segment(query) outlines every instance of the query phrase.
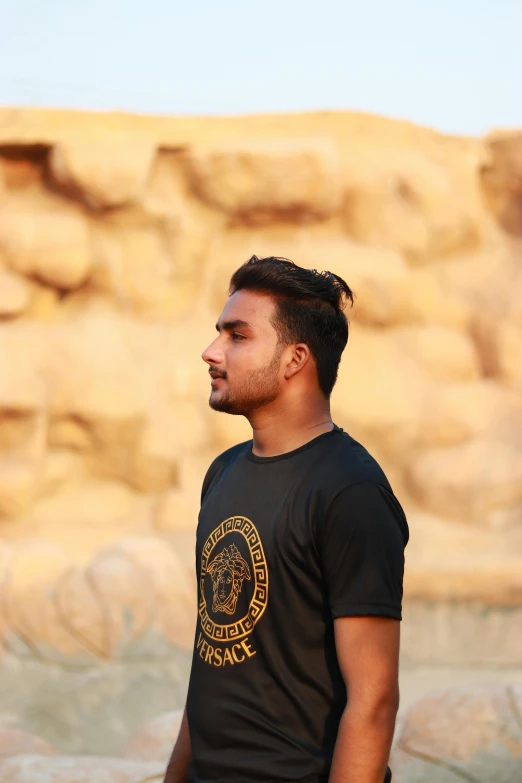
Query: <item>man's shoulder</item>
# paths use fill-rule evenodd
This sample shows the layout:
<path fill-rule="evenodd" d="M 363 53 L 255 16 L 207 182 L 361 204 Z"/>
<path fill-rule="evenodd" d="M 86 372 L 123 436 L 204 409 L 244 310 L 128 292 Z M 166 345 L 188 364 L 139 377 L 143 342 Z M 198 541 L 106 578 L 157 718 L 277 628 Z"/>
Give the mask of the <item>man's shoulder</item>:
<path fill-rule="evenodd" d="M 335 445 L 329 452 L 323 464 L 317 490 L 322 502 L 320 506 L 325 513 L 341 508 L 344 516 L 351 511 L 357 510 L 365 515 L 373 515 L 374 521 L 394 518 L 398 522 L 405 546 L 408 540 L 409 534 L 405 513 L 386 475 L 378 462 L 363 445 L 349 435 L 343 432 Z"/>
<path fill-rule="evenodd" d="M 372 482 L 380 484 L 391 490 L 391 487 L 384 471 L 375 457 L 358 441 L 346 432 L 342 431 L 329 445 L 325 452 L 319 473 L 321 483 L 325 483 L 334 493 L 351 487 L 364 482 Z"/>
<path fill-rule="evenodd" d="M 202 493 L 202 500 L 208 490 L 215 480 L 225 472 L 230 469 L 239 457 L 251 447 L 252 441 L 250 440 L 235 445 L 224 451 L 213 460 L 209 467 L 203 480 Z"/>
<path fill-rule="evenodd" d="M 252 440 L 248 440 L 235 445 L 229 448 L 217 456 L 213 461 L 209 467 L 209 472 L 213 467 L 227 466 L 235 462 L 238 457 L 251 448 Z"/>

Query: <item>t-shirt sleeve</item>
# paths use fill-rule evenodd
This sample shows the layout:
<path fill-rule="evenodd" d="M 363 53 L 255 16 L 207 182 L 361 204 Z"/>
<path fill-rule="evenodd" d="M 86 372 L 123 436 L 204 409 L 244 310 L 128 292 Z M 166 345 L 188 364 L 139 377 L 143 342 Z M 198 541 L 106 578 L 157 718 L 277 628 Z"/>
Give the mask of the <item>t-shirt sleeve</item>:
<path fill-rule="evenodd" d="M 391 490 L 377 482 L 368 480 L 344 489 L 333 501 L 321 526 L 320 542 L 318 546 L 322 569 L 327 590 L 329 607 L 332 618 L 344 616 L 383 616 L 401 620 L 404 564 L 404 548 L 408 539 L 408 528 L 404 512 Z"/>
<path fill-rule="evenodd" d="M 201 505 L 202 505 L 206 495 L 210 488 L 212 484 L 221 471 L 222 468 L 220 456 L 212 462 L 207 471 L 204 478 L 202 485 L 200 500 Z"/>

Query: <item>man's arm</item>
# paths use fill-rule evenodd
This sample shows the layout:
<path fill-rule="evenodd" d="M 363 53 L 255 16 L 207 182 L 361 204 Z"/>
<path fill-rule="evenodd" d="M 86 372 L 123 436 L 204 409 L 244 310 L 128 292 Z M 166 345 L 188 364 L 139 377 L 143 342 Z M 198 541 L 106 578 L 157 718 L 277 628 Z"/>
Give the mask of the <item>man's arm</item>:
<path fill-rule="evenodd" d="M 178 736 L 165 774 L 164 783 L 187 783 L 187 774 L 189 765 L 192 759 L 192 751 L 187 716 L 185 708 Z"/>
<path fill-rule="evenodd" d="M 328 783 L 383 783 L 390 752 L 399 700 L 398 672 L 399 658 L 400 624 L 398 620 L 381 617 L 350 617 L 339 617 L 334 621 L 337 656 L 347 689 L 347 704 L 340 723 L 330 775 Z"/>

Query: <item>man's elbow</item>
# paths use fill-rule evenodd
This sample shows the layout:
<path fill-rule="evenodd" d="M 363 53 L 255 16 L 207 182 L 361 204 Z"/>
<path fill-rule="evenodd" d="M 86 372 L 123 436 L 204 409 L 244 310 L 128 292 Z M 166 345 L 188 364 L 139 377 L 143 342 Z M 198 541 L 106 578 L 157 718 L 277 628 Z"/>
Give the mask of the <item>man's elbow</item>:
<path fill-rule="evenodd" d="M 398 684 L 397 684 L 364 696 L 349 698 L 346 707 L 346 713 L 359 719 L 372 724 L 388 723 L 391 721 L 395 722 L 400 702 L 400 694 Z"/>

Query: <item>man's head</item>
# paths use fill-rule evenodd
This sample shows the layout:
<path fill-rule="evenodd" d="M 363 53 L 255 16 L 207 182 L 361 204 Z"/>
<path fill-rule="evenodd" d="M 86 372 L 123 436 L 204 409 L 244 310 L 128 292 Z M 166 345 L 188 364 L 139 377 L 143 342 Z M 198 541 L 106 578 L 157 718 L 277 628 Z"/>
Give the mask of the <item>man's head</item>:
<path fill-rule="evenodd" d="M 216 410 L 247 416 L 252 412 L 275 401 L 293 379 L 299 378 L 309 389 L 329 398 L 337 377 L 339 362 L 348 338 L 348 322 L 343 311 L 347 300 L 353 303 L 353 294 L 345 281 L 332 273 L 300 268 L 289 260 L 273 257 L 259 259 L 255 255 L 233 274 L 230 284 L 230 296 L 217 324 L 218 336 L 202 355 L 213 379 L 209 405 Z"/>

